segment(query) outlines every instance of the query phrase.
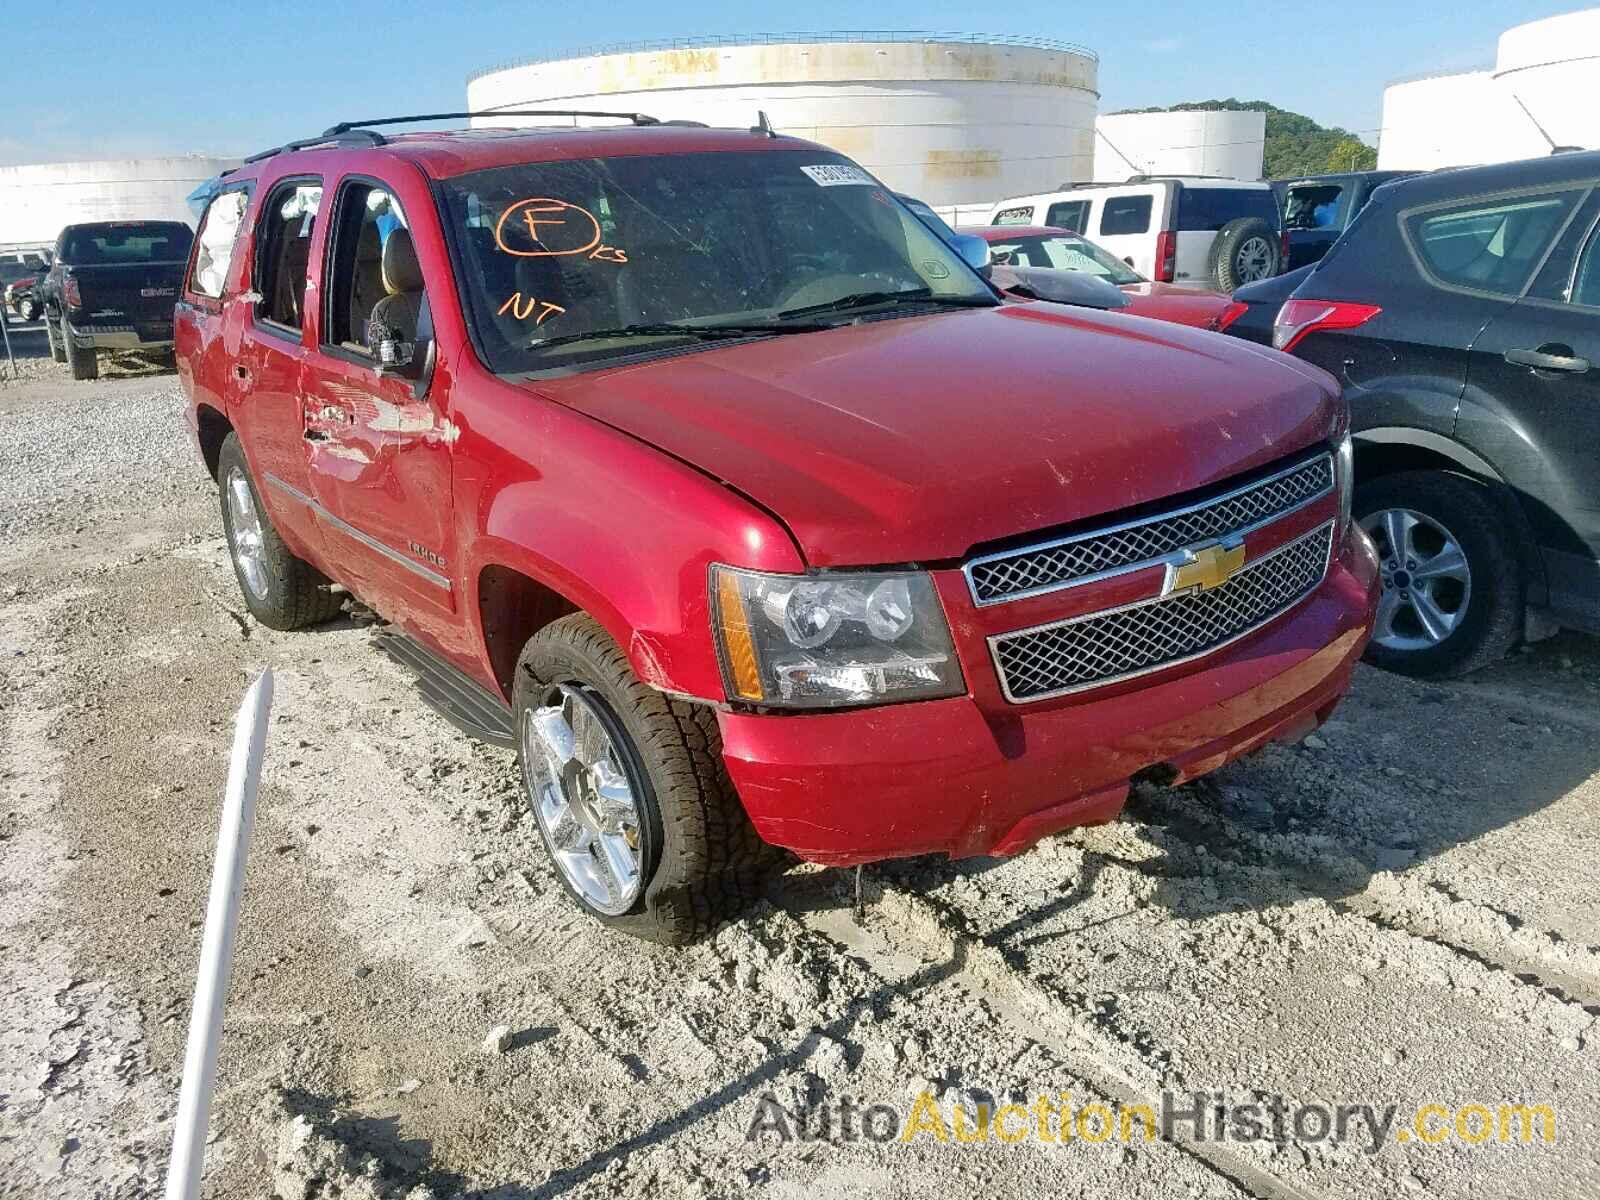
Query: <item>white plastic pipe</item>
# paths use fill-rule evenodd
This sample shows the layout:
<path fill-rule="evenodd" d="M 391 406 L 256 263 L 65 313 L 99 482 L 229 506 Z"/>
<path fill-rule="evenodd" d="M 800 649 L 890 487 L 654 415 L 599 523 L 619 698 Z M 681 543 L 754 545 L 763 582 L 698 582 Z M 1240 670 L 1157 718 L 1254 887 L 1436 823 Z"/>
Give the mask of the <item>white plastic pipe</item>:
<path fill-rule="evenodd" d="M 252 828 L 273 689 L 271 669 L 264 670 L 247 691 L 238 714 L 201 946 L 198 975 L 193 999 L 179 1102 L 165 1194 L 166 1200 L 196 1200 L 199 1191 L 225 1001 L 228 989 L 249 838 Z"/>

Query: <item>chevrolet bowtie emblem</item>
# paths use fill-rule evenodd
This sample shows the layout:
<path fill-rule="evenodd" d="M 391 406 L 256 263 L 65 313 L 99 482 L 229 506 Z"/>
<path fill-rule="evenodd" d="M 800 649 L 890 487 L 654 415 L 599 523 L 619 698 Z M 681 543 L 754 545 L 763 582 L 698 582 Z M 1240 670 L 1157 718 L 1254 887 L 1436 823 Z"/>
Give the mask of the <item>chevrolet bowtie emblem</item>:
<path fill-rule="evenodd" d="M 1245 565 L 1247 551 L 1242 543 L 1231 547 L 1215 543 L 1192 551 L 1192 560 L 1175 568 L 1171 590 L 1175 592 L 1194 588 L 1210 590 L 1226 582 Z"/>

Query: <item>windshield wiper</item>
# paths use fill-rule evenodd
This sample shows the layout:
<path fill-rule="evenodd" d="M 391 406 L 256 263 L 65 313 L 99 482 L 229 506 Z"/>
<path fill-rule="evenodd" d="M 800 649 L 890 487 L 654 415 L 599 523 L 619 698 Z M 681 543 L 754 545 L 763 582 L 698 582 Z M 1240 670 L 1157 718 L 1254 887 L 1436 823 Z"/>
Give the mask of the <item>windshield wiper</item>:
<path fill-rule="evenodd" d="M 566 334 L 532 343 L 528 349 L 540 350 L 577 342 L 652 336 L 680 336 L 703 340 L 717 340 L 821 331 L 831 326 L 813 323 L 790 323 L 781 325 L 768 323 L 697 325 L 669 323 L 637 323 L 619 327 Z"/>
<path fill-rule="evenodd" d="M 992 307 L 996 302 L 992 296 L 960 296 L 934 295 L 928 287 L 906 289 L 870 291 L 849 294 L 828 302 L 782 310 L 776 314 L 779 319 L 855 309 L 885 304 L 914 303 L 918 305 L 930 304 L 959 307 Z"/>

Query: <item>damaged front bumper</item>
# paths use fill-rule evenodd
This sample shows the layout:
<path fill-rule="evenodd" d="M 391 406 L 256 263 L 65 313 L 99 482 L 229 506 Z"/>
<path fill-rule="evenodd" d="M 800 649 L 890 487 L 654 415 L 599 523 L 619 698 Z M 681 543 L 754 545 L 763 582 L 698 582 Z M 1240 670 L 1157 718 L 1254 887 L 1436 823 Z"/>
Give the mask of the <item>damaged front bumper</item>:
<path fill-rule="evenodd" d="M 760 836 L 811 861 L 837 866 L 935 852 L 955 857 L 1019 853 L 1047 834 L 1074 826 L 1111 820 L 1122 810 L 1133 777 L 1154 768 L 1175 783 L 1194 778 L 1274 740 L 1297 740 L 1326 720 L 1347 689 L 1367 640 L 1377 587 L 1377 562 L 1364 536 L 1340 538 L 1340 548 L 1320 586 L 1291 610 L 1257 632 L 1163 679 L 1027 705 L 1004 705 L 970 696 L 828 714 L 763 715 L 724 711 L 719 716 L 726 767 Z"/>

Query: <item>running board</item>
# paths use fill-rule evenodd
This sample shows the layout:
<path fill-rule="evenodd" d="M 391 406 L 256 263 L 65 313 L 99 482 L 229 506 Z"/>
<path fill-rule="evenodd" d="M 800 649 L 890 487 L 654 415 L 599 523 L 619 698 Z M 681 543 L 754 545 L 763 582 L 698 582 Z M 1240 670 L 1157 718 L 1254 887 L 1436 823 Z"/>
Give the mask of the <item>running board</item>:
<path fill-rule="evenodd" d="M 508 749 L 514 748 L 515 741 L 512 712 L 499 697 L 429 649 L 390 626 L 378 628 L 374 635 L 375 646 L 392 660 L 415 674 L 418 693 L 426 704 L 459 730 L 479 740 Z"/>

